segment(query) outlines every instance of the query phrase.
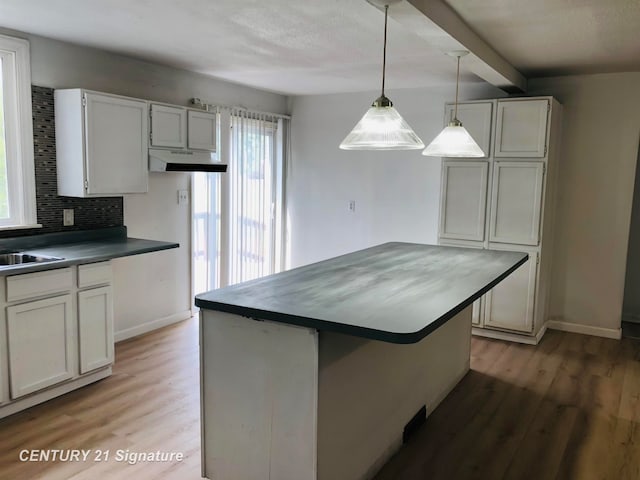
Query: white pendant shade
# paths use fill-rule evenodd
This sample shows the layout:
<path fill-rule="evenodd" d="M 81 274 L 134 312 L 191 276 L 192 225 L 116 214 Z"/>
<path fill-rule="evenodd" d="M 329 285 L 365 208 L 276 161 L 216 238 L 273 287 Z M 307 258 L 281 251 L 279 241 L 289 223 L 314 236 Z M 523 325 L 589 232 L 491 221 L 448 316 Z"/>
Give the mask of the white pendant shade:
<path fill-rule="evenodd" d="M 458 92 L 459 86 L 460 58 L 468 54 L 468 51 L 452 51 L 447 54 L 457 58 L 456 88 L 453 119 L 431 143 L 423 151 L 421 155 L 439 157 L 484 157 L 485 153 L 483 151 L 457 118 Z"/>
<path fill-rule="evenodd" d="M 484 157 L 485 154 L 465 128 L 461 125 L 448 125 L 423 151 L 421 155 L 439 157 Z"/>
<path fill-rule="evenodd" d="M 385 0 L 383 4 L 385 13 L 382 73 L 382 85 L 381 94 L 339 146 L 342 150 L 410 150 L 423 148 L 424 144 L 393 106 L 392 102 L 384 95 L 386 60 L 388 5 L 398 3 L 402 0 Z"/>
<path fill-rule="evenodd" d="M 371 106 L 340 145 L 340 149 L 349 150 L 407 150 L 424 148 L 424 144 L 393 106 Z"/>

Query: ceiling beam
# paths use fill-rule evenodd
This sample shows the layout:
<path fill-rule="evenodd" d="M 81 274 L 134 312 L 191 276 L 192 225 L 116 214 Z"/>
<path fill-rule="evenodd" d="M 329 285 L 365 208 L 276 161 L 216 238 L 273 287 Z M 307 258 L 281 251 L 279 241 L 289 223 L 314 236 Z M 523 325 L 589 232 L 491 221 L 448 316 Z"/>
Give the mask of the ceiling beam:
<path fill-rule="evenodd" d="M 500 55 L 486 42 L 471 29 L 453 9 L 442 0 L 408 0 L 395 4 L 389 8 L 389 16 L 409 30 L 428 41 L 433 47 L 441 49 L 444 53 L 455 50 L 468 50 L 471 54 L 465 58 L 463 63 L 465 67 L 487 82 L 510 93 L 519 93 L 526 92 L 527 86 L 527 80 L 519 71 Z"/>

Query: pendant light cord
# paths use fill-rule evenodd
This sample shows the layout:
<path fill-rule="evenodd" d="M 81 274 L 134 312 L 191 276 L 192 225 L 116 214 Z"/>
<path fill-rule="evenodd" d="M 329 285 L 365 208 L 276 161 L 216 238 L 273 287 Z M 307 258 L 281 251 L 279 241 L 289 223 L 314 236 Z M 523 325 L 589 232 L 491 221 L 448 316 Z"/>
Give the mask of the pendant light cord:
<path fill-rule="evenodd" d="M 458 99 L 459 81 L 460 61 L 460 57 L 458 54 L 457 59 L 457 64 L 456 85 L 455 101 L 454 108 L 454 120 L 457 121 L 457 115 Z"/>
<path fill-rule="evenodd" d="M 386 60 L 386 56 L 387 34 L 387 24 L 388 10 L 389 6 L 385 4 L 385 13 L 384 32 L 383 55 L 382 78 L 382 97 L 384 97 L 385 80 Z"/>

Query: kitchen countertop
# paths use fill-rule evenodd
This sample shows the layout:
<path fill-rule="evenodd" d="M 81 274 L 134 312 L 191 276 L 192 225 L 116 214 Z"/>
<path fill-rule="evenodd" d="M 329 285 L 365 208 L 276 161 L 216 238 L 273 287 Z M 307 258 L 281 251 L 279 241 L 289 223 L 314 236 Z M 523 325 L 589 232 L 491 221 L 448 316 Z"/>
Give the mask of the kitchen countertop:
<path fill-rule="evenodd" d="M 528 259 L 527 253 L 392 242 L 236 285 L 197 295 L 195 303 L 200 308 L 225 312 L 261 320 L 274 321 L 394 343 L 415 343 L 439 327 L 493 287 Z"/>
<path fill-rule="evenodd" d="M 4 266 L 0 266 L 0 276 L 19 274 L 61 268 L 66 266 L 104 261 L 116 258 L 175 248 L 179 247 L 179 243 L 133 238 L 127 237 L 126 227 L 113 227 L 95 230 L 38 235 L 0 239 L 0 250 L 5 252 L 12 251 L 25 252 L 34 255 L 43 255 L 63 258 L 61 260 Z"/>

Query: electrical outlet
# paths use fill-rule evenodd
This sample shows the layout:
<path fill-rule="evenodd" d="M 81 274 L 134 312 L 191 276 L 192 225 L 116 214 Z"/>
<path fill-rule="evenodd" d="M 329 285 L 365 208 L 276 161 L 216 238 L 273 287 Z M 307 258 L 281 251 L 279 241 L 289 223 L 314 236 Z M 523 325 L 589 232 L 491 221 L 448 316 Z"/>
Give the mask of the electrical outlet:
<path fill-rule="evenodd" d="M 185 205 L 189 203 L 188 192 L 188 190 L 178 190 L 178 204 L 181 205 Z"/>
<path fill-rule="evenodd" d="M 74 224 L 74 210 L 72 209 L 63 209 L 63 226 L 73 226 Z"/>
<path fill-rule="evenodd" d="M 355 200 L 350 200 L 349 203 L 348 208 L 350 212 L 355 212 L 356 207 L 356 203 Z"/>

